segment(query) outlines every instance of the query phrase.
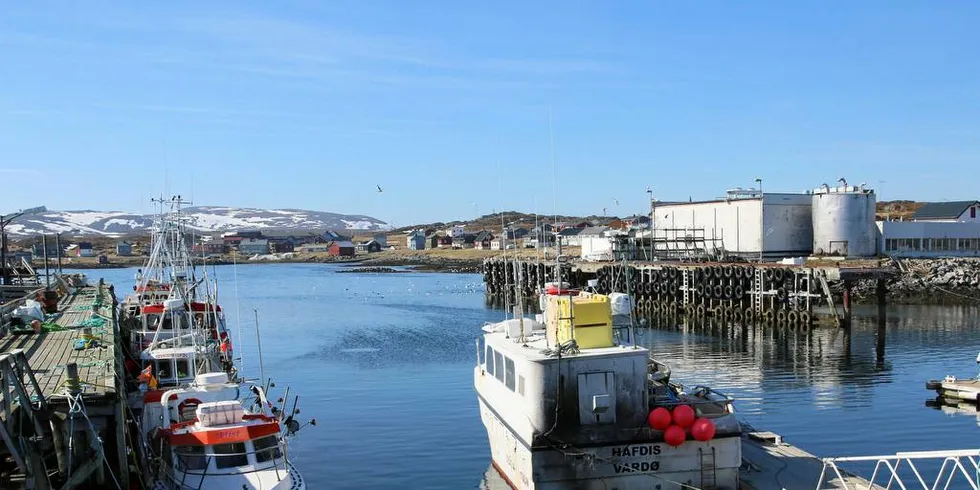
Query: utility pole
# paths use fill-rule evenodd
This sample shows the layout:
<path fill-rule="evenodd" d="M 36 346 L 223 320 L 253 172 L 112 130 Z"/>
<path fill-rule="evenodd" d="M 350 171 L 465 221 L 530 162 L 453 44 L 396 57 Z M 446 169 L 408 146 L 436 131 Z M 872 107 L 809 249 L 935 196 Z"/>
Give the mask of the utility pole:
<path fill-rule="evenodd" d="M 648 194 L 650 206 L 650 221 L 648 226 L 650 237 L 650 254 L 648 260 L 653 261 L 654 259 L 654 235 L 653 230 L 654 208 L 654 201 L 652 195 L 652 189 L 648 186 L 646 190 Z"/>

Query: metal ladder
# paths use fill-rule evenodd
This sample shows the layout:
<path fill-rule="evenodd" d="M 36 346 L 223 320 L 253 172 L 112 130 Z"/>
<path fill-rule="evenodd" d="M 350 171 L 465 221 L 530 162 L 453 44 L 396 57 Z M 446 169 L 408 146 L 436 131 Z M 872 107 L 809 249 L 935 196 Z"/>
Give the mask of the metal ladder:
<path fill-rule="evenodd" d="M 693 272 L 693 270 L 689 268 L 685 268 L 681 270 L 682 277 L 683 297 L 683 305 L 685 306 L 691 303 L 690 298 L 691 294 L 690 287 L 691 282 L 690 280 L 690 276 Z"/>
<path fill-rule="evenodd" d="M 715 490 L 716 485 L 715 448 L 712 446 L 710 453 L 701 448 L 698 449 L 700 461 L 701 484 L 700 488 L 704 490 Z"/>
<path fill-rule="evenodd" d="M 757 267 L 755 270 L 755 279 L 754 284 L 755 294 L 753 297 L 753 308 L 757 313 L 761 313 L 763 309 L 763 299 L 764 283 L 763 285 L 764 272 L 764 268 Z"/>

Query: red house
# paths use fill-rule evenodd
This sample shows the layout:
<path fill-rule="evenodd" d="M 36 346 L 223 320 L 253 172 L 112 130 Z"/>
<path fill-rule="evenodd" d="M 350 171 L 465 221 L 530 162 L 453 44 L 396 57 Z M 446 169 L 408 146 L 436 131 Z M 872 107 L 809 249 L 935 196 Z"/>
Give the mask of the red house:
<path fill-rule="evenodd" d="M 354 244 L 349 241 L 334 241 L 329 245 L 328 252 L 331 256 L 346 257 L 354 257 L 356 252 Z"/>

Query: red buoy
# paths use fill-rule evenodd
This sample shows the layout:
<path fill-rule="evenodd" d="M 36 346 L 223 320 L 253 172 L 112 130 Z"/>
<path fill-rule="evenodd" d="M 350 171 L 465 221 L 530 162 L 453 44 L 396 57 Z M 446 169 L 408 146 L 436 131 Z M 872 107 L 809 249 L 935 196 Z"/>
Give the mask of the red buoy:
<path fill-rule="evenodd" d="M 711 420 L 702 417 L 697 419 L 692 426 L 691 431 L 692 435 L 696 440 L 704 442 L 712 439 L 715 434 L 715 425 Z"/>
<path fill-rule="evenodd" d="M 648 423 L 653 429 L 662 431 L 671 425 L 672 419 L 670 411 L 663 407 L 658 407 L 651 411 L 648 416 Z"/>
<path fill-rule="evenodd" d="M 674 423 L 683 428 L 688 428 L 694 423 L 696 416 L 694 411 L 689 405 L 678 405 L 673 410 L 673 414 L 672 414 Z"/>
<path fill-rule="evenodd" d="M 684 429 L 676 425 L 670 425 L 664 433 L 664 441 L 671 446 L 676 447 L 684 443 L 686 436 Z"/>

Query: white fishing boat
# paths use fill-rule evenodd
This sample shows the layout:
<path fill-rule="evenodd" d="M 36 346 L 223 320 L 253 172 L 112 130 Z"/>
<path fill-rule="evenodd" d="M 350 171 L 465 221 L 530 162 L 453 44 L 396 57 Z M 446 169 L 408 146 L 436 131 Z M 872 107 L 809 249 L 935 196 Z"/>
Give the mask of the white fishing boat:
<path fill-rule="evenodd" d="M 733 413 L 732 399 L 703 386 L 689 389 L 670 381 L 669 369 L 652 359 L 649 349 L 616 340 L 611 304 L 618 298 L 557 287 L 558 282 L 541 295 L 542 314 L 534 318 L 519 317 L 484 326 L 483 347 L 478 348 L 474 379 L 482 420 L 487 430 L 493 465 L 512 488 L 520 490 L 565 489 L 610 490 L 695 488 L 738 489 L 738 470 L 741 463 L 740 426 Z"/>
<path fill-rule="evenodd" d="M 294 417 L 298 412 L 295 405 L 287 417 L 283 411 L 274 410 L 262 387 L 252 386 L 252 403 L 247 407 L 249 399 L 242 396 L 240 385 L 229 380 L 226 372 L 199 374 L 191 385 L 164 391 L 156 401 L 146 404 L 142 414 L 142 427 L 146 432 L 148 488 L 159 490 L 215 489 L 220 490 L 260 489 L 267 490 L 304 490 L 306 486 L 302 476 L 289 461 L 286 435 L 300 429 Z"/>

